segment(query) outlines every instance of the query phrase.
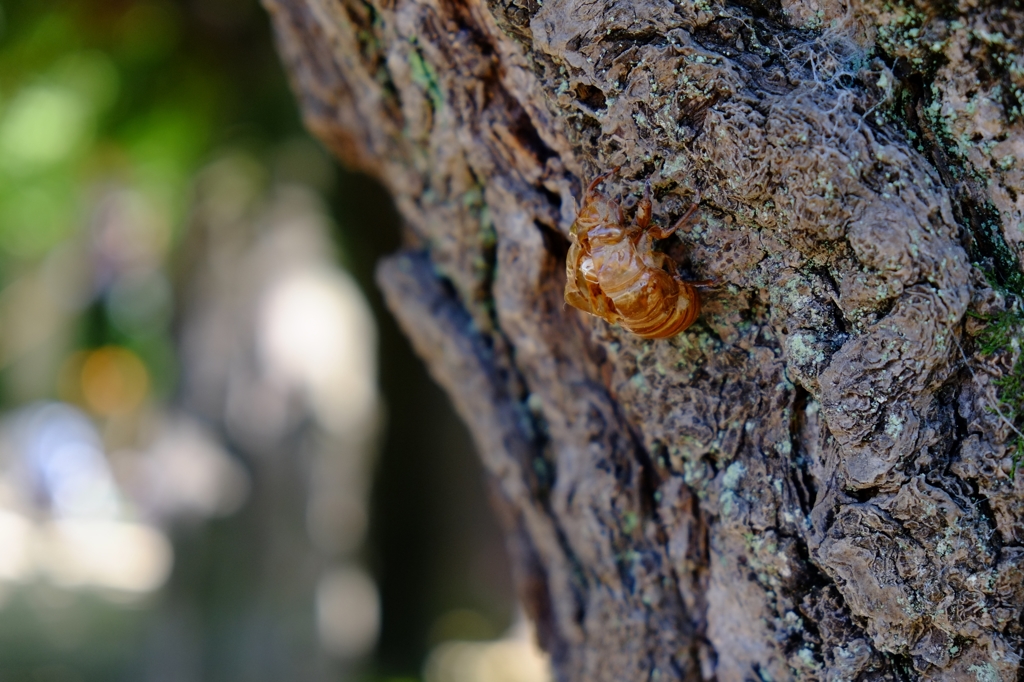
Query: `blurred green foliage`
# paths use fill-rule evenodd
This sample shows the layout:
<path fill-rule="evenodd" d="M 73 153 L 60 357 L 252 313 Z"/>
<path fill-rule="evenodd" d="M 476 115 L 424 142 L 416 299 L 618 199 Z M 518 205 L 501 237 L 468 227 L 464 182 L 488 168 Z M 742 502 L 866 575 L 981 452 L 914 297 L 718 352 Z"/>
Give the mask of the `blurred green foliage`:
<path fill-rule="evenodd" d="M 270 39 L 267 18 L 255 0 L 204 0 L 196 2 L 161 0 L 29 0 L 3 3 L 0 25 L 0 289 L 41 266 L 61 248 L 90 250 L 96 237 L 88 232 L 114 189 L 130 202 L 162 267 L 167 265 L 186 224 L 193 175 L 208 159 L 227 148 L 265 157 L 284 140 L 302 133 L 297 113 Z M 174 357 L 169 340 L 172 302 L 165 277 L 152 277 L 128 288 L 103 279 L 103 272 L 91 272 L 80 301 L 71 302 L 85 307 L 71 319 L 72 337 L 60 351 L 112 343 L 129 347 L 144 359 L 158 391 L 166 395 L 173 387 Z M 8 369 L 20 359 L 9 355 L 0 360 L 4 405 L 46 396 L 39 386 L 55 387 L 59 363 L 36 363 L 50 366 L 50 374 L 22 390 Z"/>

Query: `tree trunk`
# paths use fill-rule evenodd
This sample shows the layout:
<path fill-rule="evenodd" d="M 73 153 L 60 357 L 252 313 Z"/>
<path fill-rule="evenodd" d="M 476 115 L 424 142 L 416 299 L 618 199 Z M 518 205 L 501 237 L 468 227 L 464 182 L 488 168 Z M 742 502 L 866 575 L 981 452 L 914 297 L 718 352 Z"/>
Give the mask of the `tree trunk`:
<path fill-rule="evenodd" d="M 265 0 L 309 126 L 346 163 L 375 175 L 389 188 L 407 224 L 406 249 L 380 265 L 377 277 L 394 313 L 471 428 L 498 495 L 522 598 L 560 680 L 1019 680 L 1024 592 L 1022 476 L 1015 477 L 1021 275 L 1018 258 L 1024 238 L 1023 15 L 1017 4 L 929 0 L 632 0 Z M 624 196 L 638 196 L 648 178 L 655 188 L 655 221 L 670 225 L 699 194 L 701 220 L 667 248 L 695 279 L 717 279 L 698 322 L 674 339 L 647 341 L 562 304 L 569 229 L 585 182 L 616 165 L 623 168 L 607 185 Z"/>

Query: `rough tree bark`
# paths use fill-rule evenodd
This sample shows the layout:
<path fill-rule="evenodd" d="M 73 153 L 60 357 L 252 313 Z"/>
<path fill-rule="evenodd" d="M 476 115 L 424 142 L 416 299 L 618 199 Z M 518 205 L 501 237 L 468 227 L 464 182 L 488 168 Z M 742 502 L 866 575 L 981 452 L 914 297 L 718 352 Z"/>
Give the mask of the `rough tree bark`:
<path fill-rule="evenodd" d="M 378 278 L 393 311 L 470 426 L 498 494 L 522 595 L 560 680 L 1019 680 L 1024 580 L 1022 476 L 1014 476 L 1012 386 L 994 382 L 1014 372 L 1024 202 L 1023 59 L 1024 16 L 1018 4 L 967 0 L 365 0 L 266 0 L 309 126 L 344 162 L 375 175 L 390 189 L 407 224 L 407 249 L 380 265 Z M 563 305 L 564 259 L 576 198 L 587 179 L 618 164 L 623 168 L 612 189 L 636 197 L 649 177 L 656 191 L 656 221 L 674 220 L 699 191 L 702 221 L 666 248 L 697 277 L 721 281 L 696 325 L 671 340 L 644 341 Z"/>

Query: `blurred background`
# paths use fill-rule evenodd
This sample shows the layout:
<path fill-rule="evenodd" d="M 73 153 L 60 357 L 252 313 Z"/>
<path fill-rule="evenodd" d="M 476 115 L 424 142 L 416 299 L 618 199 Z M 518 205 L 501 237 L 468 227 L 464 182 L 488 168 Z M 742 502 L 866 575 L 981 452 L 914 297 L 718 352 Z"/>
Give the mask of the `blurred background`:
<path fill-rule="evenodd" d="M 545 682 L 549 674 L 515 605 L 507 560 L 468 435 L 399 334 L 372 285 L 373 263 L 399 244 L 398 220 L 386 195 L 371 180 L 342 171 L 304 131 L 273 46 L 267 17 L 256 0 L 0 0 L 0 682 L 331 680 L 386 682 Z"/>

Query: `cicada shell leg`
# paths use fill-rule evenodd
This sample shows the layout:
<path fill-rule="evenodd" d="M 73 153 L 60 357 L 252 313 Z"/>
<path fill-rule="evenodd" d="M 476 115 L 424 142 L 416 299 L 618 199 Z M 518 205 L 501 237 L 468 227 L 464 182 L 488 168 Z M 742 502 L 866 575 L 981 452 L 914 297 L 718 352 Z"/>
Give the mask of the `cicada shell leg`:
<path fill-rule="evenodd" d="M 645 181 L 644 193 L 637 206 L 635 222 L 637 227 L 641 230 L 646 230 L 650 227 L 651 223 L 653 207 L 652 198 L 652 192 L 650 180 Z"/>
<path fill-rule="evenodd" d="M 655 239 L 666 239 L 678 230 L 688 224 L 693 218 L 698 209 L 698 204 L 694 203 L 689 208 L 685 214 L 675 223 L 671 226 L 667 228 L 660 228 L 656 226 L 651 226 L 647 232 Z"/>
<path fill-rule="evenodd" d="M 588 186 L 585 191 L 584 199 L 584 203 L 596 194 L 596 191 L 601 182 L 613 175 L 617 174 L 621 167 L 617 166 L 607 172 L 596 177 Z"/>
<path fill-rule="evenodd" d="M 567 287 L 564 297 L 566 303 L 586 313 L 593 315 L 597 315 L 592 306 L 589 298 L 574 288 Z"/>

